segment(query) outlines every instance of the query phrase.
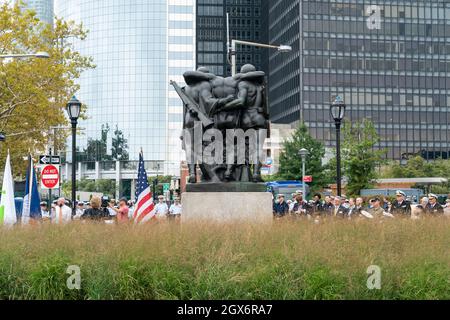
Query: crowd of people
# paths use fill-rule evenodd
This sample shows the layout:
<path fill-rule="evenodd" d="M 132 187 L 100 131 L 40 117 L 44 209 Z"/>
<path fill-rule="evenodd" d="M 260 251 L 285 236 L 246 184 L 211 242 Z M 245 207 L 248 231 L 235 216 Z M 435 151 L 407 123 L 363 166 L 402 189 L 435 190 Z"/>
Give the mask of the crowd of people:
<path fill-rule="evenodd" d="M 344 219 L 390 219 L 398 217 L 403 217 L 415 219 L 425 216 L 435 217 L 447 215 L 450 215 L 450 200 L 447 200 L 446 205 L 441 205 L 438 201 L 438 196 L 434 194 L 430 194 L 426 197 L 422 198 L 418 205 L 413 204 L 402 190 L 398 190 L 395 196 L 395 200 L 391 202 L 382 197 L 375 197 L 365 200 L 362 197 L 354 198 L 326 196 L 322 200 L 322 195 L 318 193 L 314 195 L 312 200 L 308 202 L 304 200 L 304 196 L 302 191 L 296 191 L 292 196 L 292 200 L 287 200 L 285 195 L 279 194 L 274 202 L 273 208 L 273 212 L 275 219 L 282 219 L 288 217 L 300 218 L 301 217 L 314 218 L 317 222 L 321 218 L 332 217 Z"/>
<path fill-rule="evenodd" d="M 133 221 L 135 206 L 135 202 L 123 198 L 118 201 L 112 199 L 107 201 L 94 195 L 88 203 L 80 201 L 76 203 L 76 209 L 74 214 L 69 202 L 64 198 L 60 198 L 52 203 L 51 208 L 48 208 L 47 202 L 41 202 L 40 206 L 41 208 L 42 221 L 57 224 L 66 224 L 73 221 L 90 221 L 103 222 L 111 224 L 115 223 L 122 224 Z M 182 208 L 179 197 L 175 197 L 173 203 L 166 201 L 165 196 L 159 196 L 156 204 L 155 202 L 155 217 L 159 220 L 166 219 L 172 221 L 176 221 L 181 218 Z"/>

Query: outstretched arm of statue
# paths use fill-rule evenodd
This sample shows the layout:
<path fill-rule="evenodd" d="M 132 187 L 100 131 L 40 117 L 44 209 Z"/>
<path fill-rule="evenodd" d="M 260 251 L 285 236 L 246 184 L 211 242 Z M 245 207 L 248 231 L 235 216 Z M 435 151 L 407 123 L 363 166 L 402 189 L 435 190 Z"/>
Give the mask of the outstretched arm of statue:
<path fill-rule="evenodd" d="M 215 102 L 211 109 L 210 114 L 211 115 L 213 115 L 223 110 L 224 106 L 231 102 L 235 100 L 235 97 L 231 95 L 226 98 L 215 100 Z"/>
<path fill-rule="evenodd" d="M 239 109 L 244 108 L 247 100 L 247 97 L 248 91 L 246 87 L 240 87 L 238 98 L 226 104 L 222 109 L 224 111 L 231 111 Z"/>

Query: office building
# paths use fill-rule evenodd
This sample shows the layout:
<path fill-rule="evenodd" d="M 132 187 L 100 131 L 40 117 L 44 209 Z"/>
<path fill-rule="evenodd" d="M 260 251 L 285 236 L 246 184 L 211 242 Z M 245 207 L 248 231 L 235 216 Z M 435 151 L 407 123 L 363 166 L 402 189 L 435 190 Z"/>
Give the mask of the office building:
<path fill-rule="evenodd" d="M 197 66 L 206 66 L 211 72 L 221 76 L 227 76 L 231 75 L 231 67 L 228 61 L 226 41 L 227 41 L 227 27 L 226 14 L 229 13 L 230 31 L 230 37 L 233 39 L 266 43 L 268 33 L 264 31 L 267 26 L 267 21 L 268 15 L 263 10 L 263 4 L 269 0 L 197 0 L 197 26 L 196 30 L 197 40 Z M 260 70 L 268 71 L 267 65 L 268 55 L 267 50 L 254 47 L 246 46 L 239 46 L 237 49 L 237 66 L 239 71 L 241 66 L 247 63 L 252 63 Z"/>
<path fill-rule="evenodd" d="M 288 55 L 270 52 L 270 96 L 272 122 L 293 124 L 303 121 L 308 125 L 313 135 L 331 148 L 335 145 L 334 125 L 331 121 L 329 111 L 330 101 L 338 94 L 343 96 L 348 106 L 346 118 L 355 121 L 362 118 L 368 118 L 374 122 L 381 137 L 379 147 L 388 149 L 388 157 L 392 159 L 405 159 L 413 155 L 421 155 L 427 159 L 450 158 L 450 24 L 450 2 L 437 0 L 419 1 L 331 1 L 282 0 L 269 2 L 269 42 L 291 45 L 294 51 Z"/>
<path fill-rule="evenodd" d="M 135 179 L 139 152 L 143 149 L 149 175 L 180 175 L 180 166 L 183 156 L 180 139 L 183 117 L 182 103 L 170 85 L 170 80 L 178 81 L 180 85 L 184 85 L 182 75 L 187 70 L 193 70 L 195 66 L 195 0 L 154 0 L 150 1 L 132 0 L 66 0 L 56 2 L 57 15 L 81 24 L 90 32 L 86 40 L 74 43 L 75 48 L 84 55 L 93 57 L 96 68 L 83 73 L 79 80 L 80 90 L 77 94 L 78 99 L 87 105 L 87 118 L 78 125 L 84 129 L 83 134 L 79 136 L 80 151 L 87 150 L 90 154 L 84 154 L 85 158 L 79 169 L 79 178 L 97 179 L 102 178 L 111 178 L 120 181 L 127 179 Z M 127 142 L 129 161 L 110 161 L 112 140 L 117 127 L 122 132 Z M 107 142 L 107 148 L 88 148 L 89 141 Z M 107 124 L 110 129 L 102 140 L 102 130 Z"/>
<path fill-rule="evenodd" d="M 35 11 L 37 16 L 40 20 L 49 24 L 53 25 L 54 11 L 54 0 L 22 0 L 22 1 L 26 8 L 31 9 Z"/>

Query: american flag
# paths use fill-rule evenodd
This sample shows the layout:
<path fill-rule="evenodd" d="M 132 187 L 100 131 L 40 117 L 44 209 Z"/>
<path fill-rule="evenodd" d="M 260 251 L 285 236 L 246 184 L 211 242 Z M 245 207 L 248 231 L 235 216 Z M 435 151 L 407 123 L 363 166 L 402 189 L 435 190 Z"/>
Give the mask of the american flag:
<path fill-rule="evenodd" d="M 137 182 L 136 191 L 136 208 L 134 212 L 133 219 L 136 224 L 143 223 L 147 222 L 154 218 L 156 212 L 153 197 L 147 177 L 143 156 L 143 152 L 141 151 L 139 158 L 138 178 Z"/>

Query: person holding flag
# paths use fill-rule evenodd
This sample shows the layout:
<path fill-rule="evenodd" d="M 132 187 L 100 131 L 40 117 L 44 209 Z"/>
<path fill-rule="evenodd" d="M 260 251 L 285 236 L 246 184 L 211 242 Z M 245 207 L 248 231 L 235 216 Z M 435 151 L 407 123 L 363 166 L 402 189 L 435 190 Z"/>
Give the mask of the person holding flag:
<path fill-rule="evenodd" d="M 29 154 L 28 161 L 28 167 L 26 176 L 25 193 L 23 205 L 22 220 L 22 224 L 34 224 L 42 219 L 40 204 L 40 196 L 38 190 L 36 173 L 35 171 L 32 157 Z"/>
<path fill-rule="evenodd" d="M 147 222 L 152 220 L 156 218 L 156 211 L 153 199 L 153 195 L 150 189 L 150 186 L 148 182 L 147 174 L 145 168 L 145 164 L 143 156 L 143 151 L 141 150 L 139 157 L 139 161 L 138 176 L 136 188 L 136 207 L 133 214 L 133 219 L 135 224 L 139 224 Z"/>
<path fill-rule="evenodd" d="M 14 193 L 14 187 L 11 168 L 9 149 L 6 161 L 4 174 L 0 206 L 0 225 L 11 226 L 15 225 L 17 223 L 17 219 L 15 206 Z"/>

